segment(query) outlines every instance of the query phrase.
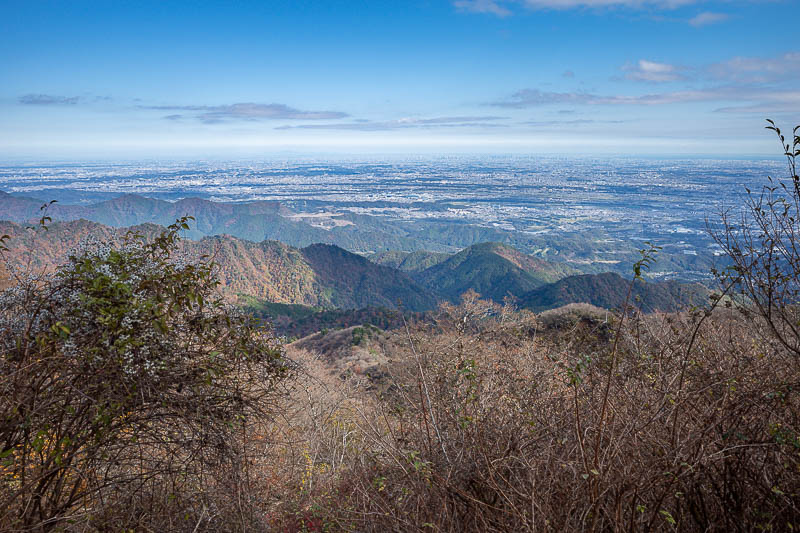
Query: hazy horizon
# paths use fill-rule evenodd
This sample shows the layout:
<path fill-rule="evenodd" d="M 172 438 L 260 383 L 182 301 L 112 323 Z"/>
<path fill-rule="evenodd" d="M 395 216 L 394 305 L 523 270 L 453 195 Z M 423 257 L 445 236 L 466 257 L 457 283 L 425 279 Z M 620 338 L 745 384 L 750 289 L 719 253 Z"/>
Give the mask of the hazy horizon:
<path fill-rule="evenodd" d="M 309 154 L 398 154 L 443 153 L 575 155 L 775 156 L 775 140 L 762 129 L 767 117 L 789 129 L 800 121 L 800 49 L 784 37 L 793 35 L 792 1 L 616 0 L 422 0 L 404 3 L 380 2 L 341 5 L 329 2 L 160 3 L 156 2 L 5 2 L 0 23 L 0 160 L 70 160 L 163 158 L 250 158 L 286 152 Z"/>

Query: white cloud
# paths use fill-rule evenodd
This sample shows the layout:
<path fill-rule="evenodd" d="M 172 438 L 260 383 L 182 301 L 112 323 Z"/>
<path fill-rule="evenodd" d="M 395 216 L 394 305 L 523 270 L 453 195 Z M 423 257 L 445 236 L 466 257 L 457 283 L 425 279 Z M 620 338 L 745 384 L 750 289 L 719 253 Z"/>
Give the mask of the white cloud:
<path fill-rule="evenodd" d="M 523 125 L 535 127 L 552 127 L 577 126 L 599 124 L 620 124 L 628 121 L 622 120 L 608 120 L 586 119 L 575 119 L 571 120 L 554 120 L 540 121 L 532 120 L 520 123 Z"/>
<path fill-rule="evenodd" d="M 459 10 L 476 13 L 487 13 L 502 17 L 511 15 L 511 11 L 501 5 L 495 0 L 456 0 L 452 3 Z"/>
<path fill-rule="evenodd" d="M 696 27 L 700 27 L 723 22 L 729 19 L 729 15 L 723 13 L 707 12 L 703 12 L 688 20 L 689 24 Z"/>
<path fill-rule="evenodd" d="M 74 105 L 80 103 L 80 97 L 74 96 L 69 97 L 44 94 L 26 94 L 18 98 L 18 103 L 25 105 L 40 105 L 44 106 L 67 105 Z"/>
<path fill-rule="evenodd" d="M 705 0 L 453 0 L 453 5 L 460 10 L 476 13 L 485 13 L 505 17 L 512 14 L 511 5 L 522 5 L 532 10 L 545 9 L 599 8 L 612 8 L 616 7 L 639 8 L 672 9 L 682 6 L 700 3 Z"/>
<path fill-rule="evenodd" d="M 672 82 L 686 79 L 684 75 L 680 72 L 684 68 L 673 65 L 640 59 L 636 65 L 627 65 L 621 68 L 627 73 L 625 77 L 630 80 L 655 83 Z"/>
<path fill-rule="evenodd" d="M 789 91 L 766 91 L 760 96 L 759 103 L 732 106 L 716 109 L 717 112 L 734 113 L 777 114 L 784 113 L 796 113 L 796 109 L 800 109 L 800 91 Z"/>

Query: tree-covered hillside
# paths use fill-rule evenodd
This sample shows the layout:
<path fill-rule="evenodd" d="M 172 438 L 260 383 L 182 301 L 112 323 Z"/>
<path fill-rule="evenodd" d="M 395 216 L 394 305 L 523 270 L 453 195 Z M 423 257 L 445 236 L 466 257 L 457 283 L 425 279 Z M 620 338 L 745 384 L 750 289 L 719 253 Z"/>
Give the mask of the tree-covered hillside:
<path fill-rule="evenodd" d="M 554 283 L 545 285 L 521 295 L 519 299 L 519 306 L 538 312 L 572 303 L 586 303 L 606 309 L 621 309 L 624 305 L 631 282 L 614 273 L 569 276 Z M 710 292 L 707 288 L 699 284 L 684 284 L 671 281 L 655 283 L 637 279 L 633 284 L 629 305 L 641 308 L 644 312 L 681 310 L 693 306 L 701 306 L 707 303 Z"/>
<path fill-rule="evenodd" d="M 242 294 L 274 302 L 331 308 L 352 309 L 371 306 L 395 308 L 402 302 L 403 308 L 414 312 L 436 308 L 437 298 L 403 272 L 372 263 L 362 257 L 333 246 L 315 246 L 299 249 L 274 241 L 252 242 L 228 236 L 214 236 L 195 241 L 185 240 L 178 245 L 182 254 L 189 259 L 210 258 L 215 262 L 223 293 L 232 301 Z M 85 241 L 109 243 L 120 242 L 127 230 L 119 230 L 87 221 L 53 223 L 47 231 L 32 230 L 18 224 L 0 222 L 0 232 L 11 235 L 8 257 L 10 264 L 20 269 L 52 270 L 66 261 L 71 251 Z M 157 234 L 161 227 L 152 224 L 131 228 L 149 235 Z"/>
<path fill-rule="evenodd" d="M 575 271 L 564 265 L 547 262 L 521 253 L 508 246 L 497 243 L 484 243 L 471 246 L 445 260 L 413 275 L 422 283 L 433 290 L 437 291 L 450 301 L 457 302 L 465 292 L 472 290 L 487 298 L 501 303 L 505 297 L 517 297 L 543 284 L 557 280 Z"/>

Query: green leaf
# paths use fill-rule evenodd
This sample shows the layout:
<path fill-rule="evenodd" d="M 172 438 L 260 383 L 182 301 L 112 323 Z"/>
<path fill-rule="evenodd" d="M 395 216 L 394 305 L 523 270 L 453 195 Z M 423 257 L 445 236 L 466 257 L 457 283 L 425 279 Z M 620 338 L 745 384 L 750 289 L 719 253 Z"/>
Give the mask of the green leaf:
<path fill-rule="evenodd" d="M 659 512 L 665 520 L 666 521 L 671 525 L 676 525 L 676 521 L 672 515 L 668 511 L 664 510 L 660 510 Z"/>

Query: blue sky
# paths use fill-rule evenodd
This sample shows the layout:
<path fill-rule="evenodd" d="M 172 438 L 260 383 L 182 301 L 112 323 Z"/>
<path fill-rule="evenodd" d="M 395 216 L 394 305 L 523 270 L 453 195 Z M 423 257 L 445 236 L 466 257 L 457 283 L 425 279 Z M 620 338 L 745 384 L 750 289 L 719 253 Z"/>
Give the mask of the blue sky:
<path fill-rule="evenodd" d="M 800 123 L 800 44 L 797 40 L 797 3 L 792 0 L 708 1 L 690 0 L 438 0 L 398 2 L 361 1 L 221 2 L 152 2 L 1 1 L 0 8 L 0 157 L 250 156 L 278 152 L 411 152 L 619 154 L 775 154 L 775 143 L 762 129 L 767 116 L 789 127 Z"/>

